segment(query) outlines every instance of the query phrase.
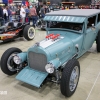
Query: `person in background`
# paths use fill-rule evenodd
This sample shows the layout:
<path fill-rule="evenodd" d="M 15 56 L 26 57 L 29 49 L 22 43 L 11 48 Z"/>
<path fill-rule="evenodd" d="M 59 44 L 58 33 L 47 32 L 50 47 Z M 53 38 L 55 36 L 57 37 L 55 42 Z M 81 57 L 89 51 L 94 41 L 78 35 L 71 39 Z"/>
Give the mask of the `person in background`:
<path fill-rule="evenodd" d="M 12 21 L 12 15 L 11 11 L 8 6 L 6 7 L 8 14 L 8 18 L 11 23 Z"/>
<path fill-rule="evenodd" d="M 40 12 L 40 7 L 38 6 L 36 6 L 36 11 L 39 18 L 40 18 L 40 13 L 39 10 Z"/>
<path fill-rule="evenodd" d="M 4 18 L 3 14 L 3 10 L 1 6 L 0 7 L 0 17 L 1 27 L 4 23 L 3 18 Z"/>
<path fill-rule="evenodd" d="M 50 11 L 48 6 L 45 6 L 45 13 L 49 13 Z"/>
<path fill-rule="evenodd" d="M 16 12 L 16 13 L 18 17 L 18 21 L 19 23 L 21 18 L 20 15 L 20 11 L 21 7 L 19 6 L 18 5 Z"/>
<path fill-rule="evenodd" d="M 75 9 L 74 6 L 70 6 L 70 9 Z"/>
<path fill-rule="evenodd" d="M 20 14 L 22 22 L 23 23 L 25 23 L 26 12 L 25 11 L 24 5 L 21 6 Z"/>
<path fill-rule="evenodd" d="M 45 16 L 45 6 L 43 4 L 42 7 L 40 10 L 41 14 L 41 18 L 44 18 Z"/>
<path fill-rule="evenodd" d="M 13 5 L 9 8 L 14 12 L 17 10 L 17 7 Z"/>
<path fill-rule="evenodd" d="M 7 7 L 3 7 L 3 13 L 5 21 L 5 24 L 8 20 L 8 12 L 6 8 Z"/>
<path fill-rule="evenodd" d="M 26 6 L 25 5 L 25 9 L 26 15 L 25 22 L 28 22 L 29 21 L 29 17 L 28 19 L 29 15 L 29 11 L 30 12 L 28 7 Z"/>
<path fill-rule="evenodd" d="M 1 6 L 0 7 L 0 18 L 1 18 L 5 17 L 3 15 L 3 10 Z"/>
<path fill-rule="evenodd" d="M 66 5 L 65 10 L 69 10 L 69 6 L 68 8 Z"/>
<path fill-rule="evenodd" d="M 32 18 L 33 22 L 33 27 L 35 27 L 36 26 L 37 18 L 38 20 L 37 15 L 36 9 L 34 4 L 33 6 L 30 10 L 30 17 Z M 29 19 L 29 21 L 30 21 L 30 20 Z"/>
<path fill-rule="evenodd" d="M 30 4 L 29 8 L 31 9 L 33 6 Z"/>
<path fill-rule="evenodd" d="M 63 7 L 62 5 L 61 10 L 65 10 L 64 5 Z"/>
<path fill-rule="evenodd" d="M 25 8 L 26 16 L 26 18 L 29 14 L 29 9 L 26 5 L 24 8 Z"/>

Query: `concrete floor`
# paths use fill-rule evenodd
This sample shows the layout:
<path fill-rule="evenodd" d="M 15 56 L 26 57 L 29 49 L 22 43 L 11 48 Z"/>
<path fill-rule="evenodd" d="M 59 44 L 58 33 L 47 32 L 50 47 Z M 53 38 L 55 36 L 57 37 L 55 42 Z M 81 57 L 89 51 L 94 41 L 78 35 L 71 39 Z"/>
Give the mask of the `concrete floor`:
<path fill-rule="evenodd" d="M 74 95 L 69 98 L 64 97 L 60 92 L 60 90 L 59 85 L 57 85 L 54 83 L 46 83 L 43 87 L 39 89 L 22 82 L 19 81 L 15 79 L 15 76 L 17 75 L 9 76 L 6 75 L 0 70 L 0 100 L 100 100 L 100 53 L 99 55 L 96 51 L 96 49 L 95 42 L 93 46 L 86 54 L 84 54 L 79 60 L 81 68 L 80 78 L 78 86 Z M 21 39 L 17 39 L 16 41 L 0 45 L 0 58 L 1 56 L 5 50 L 11 47 L 17 47 L 25 51 L 31 46 L 35 43 L 41 40 L 46 36 L 45 31 L 42 31 L 36 30 L 36 36 L 33 41 L 28 41 Z M 7 91 L 7 94 L 3 95 L 1 93 L 3 91 Z"/>

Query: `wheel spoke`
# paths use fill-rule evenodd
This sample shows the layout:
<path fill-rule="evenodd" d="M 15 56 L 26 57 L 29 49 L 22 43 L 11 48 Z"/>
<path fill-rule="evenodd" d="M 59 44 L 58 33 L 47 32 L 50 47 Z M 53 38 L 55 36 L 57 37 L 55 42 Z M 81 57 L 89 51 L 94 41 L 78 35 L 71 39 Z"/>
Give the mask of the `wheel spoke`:
<path fill-rule="evenodd" d="M 34 31 L 35 30 L 31 29 L 29 31 L 29 36 L 32 37 L 34 36 Z"/>
<path fill-rule="evenodd" d="M 16 52 L 12 54 L 11 54 L 9 58 L 8 57 L 7 65 L 9 70 L 12 71 L 16 71 L 16 69 L 14 65 L 15 65 L 13 61 L 14 54 L 15 55 L 18 53 Z"/>
<path fill-rule="evenodd" d="M 78 66 L 75 66 L 73 70 L 72 71 L 70 78 L 69 87 L 70 87 L 70 91 L 73 91 L 76 87 L 78 80 L 79 75 L 79 71 Z"/>

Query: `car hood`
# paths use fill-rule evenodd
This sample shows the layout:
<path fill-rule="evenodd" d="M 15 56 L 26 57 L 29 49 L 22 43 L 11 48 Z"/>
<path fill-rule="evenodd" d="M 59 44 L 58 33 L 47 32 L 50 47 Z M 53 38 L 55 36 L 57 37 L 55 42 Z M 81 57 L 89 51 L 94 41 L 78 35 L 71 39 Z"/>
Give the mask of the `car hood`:
<path fill-rule="evenodd" d="M 50 53 L 51 56 L 55 58 L 57 54 L 59 56 L 60 56 L 64 53 L 70 51 L 71 52 L 73 48 L 73 45 L 77 44 L 77 42 L 81 37 L 83 35 L 73 32 L 63 31 L 59 31 L 60 32 L 58 33 L 58 31 L 51 31 L 50 30 L 49 34 L 54 33 L 54 34 L 60 34 L 59 38 L 54 41 L 51 39 L 47 40 L 46 38 L 42 41 L 40 42 L 40 46 Z"/>
<path fill-rule="evenodd" d="M 72 49 L 75 49 L 75 45 L 77 44 L 77 40 L 78 42 L 80 38 L 81 41 L 82 35 L 76 33 L 63 31 L 64 32 L 60 31 L 62 32 L 59 31 L 60 36 L 59 37 L 59 38 L 54 41 L 52 39 L 48 39 L 46 38 L 40 42 L 38 43 L 36 43 L 36 45 L 30 48 L 29 51 L 31 50 L 37 53 L 42 53 L 46 55 L 48 59 L 49 62 L 50 59 L 54 59 L 58 57 L 58 58 L 64 55 L 64 53 L 72 53 L 70 54 L 74 55 L 72 54 L 74 50 Z M 51 32 L 48 34 L 54 33 L 55 35 L 59 33 L 57 31 L 53 32 L 55 31 Z"/>
<path fill-rule="evenodd" d="M 52 39 L 48 40 L 44 40 L 41 42 L 40 43 L 41 48 L 42 47 L 49 52 L 51 56 L 55 56 L 53 55 L 58 54 L 66 50 L 68 50 L 66 49 L 72 47 L 73 44 L 70 38 L 66 37 L 60 36 L 60 38 L 54 41 Z"/>

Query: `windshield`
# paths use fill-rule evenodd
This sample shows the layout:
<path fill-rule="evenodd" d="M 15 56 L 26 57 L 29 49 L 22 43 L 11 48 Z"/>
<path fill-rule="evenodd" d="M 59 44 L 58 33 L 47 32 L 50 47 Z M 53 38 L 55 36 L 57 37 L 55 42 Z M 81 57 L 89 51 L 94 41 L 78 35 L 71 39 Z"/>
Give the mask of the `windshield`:
<path fill-rule="evenodd" d="M 78 31 L 82 31 L 83 25 L 83 23 L 72 23 L 64 22 L 50 21 L 51 22 L 47 22 L 47 28 L 61 28 L 73 30 Z"/>

